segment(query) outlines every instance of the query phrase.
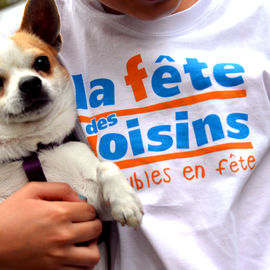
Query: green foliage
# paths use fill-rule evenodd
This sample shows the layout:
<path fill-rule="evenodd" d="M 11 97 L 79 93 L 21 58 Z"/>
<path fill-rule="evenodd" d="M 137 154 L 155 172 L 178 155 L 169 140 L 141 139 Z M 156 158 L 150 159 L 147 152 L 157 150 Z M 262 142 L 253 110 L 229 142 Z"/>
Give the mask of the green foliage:
<path fill-rule="evenodd" d="M 0 9 L 2 9 L 18 2 L 23 1 L 21 0 L 0 0 Z"/>

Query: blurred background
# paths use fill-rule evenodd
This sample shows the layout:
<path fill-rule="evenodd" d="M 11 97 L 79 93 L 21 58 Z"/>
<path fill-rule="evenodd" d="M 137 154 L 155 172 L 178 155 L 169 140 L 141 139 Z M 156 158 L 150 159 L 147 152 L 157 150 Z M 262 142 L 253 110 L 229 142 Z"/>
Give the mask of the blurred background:
<path fill-rule="evenodd" d="M 12 5 L 23 1 L 24 0 L 0 0 L 0 10 L 1 10 Z"/>
<path fill-rule="evenodd" d="M 19 28 L 23 13 L 24 7 L 26 0 L 0 0 L 0 37 L 7 37 L 15 33 L 18 29 Z"/>

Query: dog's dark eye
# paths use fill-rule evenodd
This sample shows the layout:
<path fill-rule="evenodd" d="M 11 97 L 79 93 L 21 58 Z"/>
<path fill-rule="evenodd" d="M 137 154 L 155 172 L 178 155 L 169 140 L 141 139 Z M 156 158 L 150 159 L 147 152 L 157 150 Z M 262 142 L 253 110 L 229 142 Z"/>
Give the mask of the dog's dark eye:
<path fill-rule="evenodd" d="M 0 92 L 3 88 L 4 86 L 4 79 L 0 77 Z"/>
<path fill-rule="evenodd" d="M 49 60 L 47 56 L 39 56 L 35 61 L 33 67 L 36 71 L 49 72 L 50 70 L 50 64 Z"/>

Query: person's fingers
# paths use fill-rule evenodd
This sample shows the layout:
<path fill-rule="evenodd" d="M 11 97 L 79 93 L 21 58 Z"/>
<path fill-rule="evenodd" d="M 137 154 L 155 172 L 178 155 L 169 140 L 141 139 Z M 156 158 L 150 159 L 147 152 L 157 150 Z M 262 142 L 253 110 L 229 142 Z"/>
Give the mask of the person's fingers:
<path fill-rule="evenodd" d="M 83 222 L 93 220 L 96 218 L 96 212 L 94 207 L 89 204 L 85 202 L 66 202 L 60 201 L 62 202 L 54 202 L 54 203 L 57 207 L 61 207 L 63 210 L 63 214 L 65 213 L 67 219 L 71 221 L 72 222 Z"/>
<path fill-rule="evenodd" d="M 66 252 L 66 256 L 67 258 L 65 262 L 65 267 L 86 267 L 86 270 L 87 268 L 95 266 L 98 262 L 100 258 L 100 255 L 99 250 L 97 244 L 97 240 L 91 242 L 91 244 L 87 247 L 79 247 L 73 246 L 69 247 L 67 251 Z M 66 268 L 69 269 L 73 269 L 71 268 Z"/>
<path fill-rule="evenodd" d="M 98 219 L 95 220 L 87 222 L 75 223 L 70 226 L 72 226 L 71 228 L 73 232 L 74 237 L 75 236 L 73 240 L 73 244 L 76 244 L 86 242 L 98 238 L 102 232 L 102 222 Z"/>
<path fill-rule="evenodd" d="M 24 197 L 29 196 L 35 199 L 39 199 L 51 201 L 65 201 L 76 202 L 80 202 L 81 200 L 78 195 L 68 184 L 64 183 L 51 183 L 47 182 L 45 183 L 35 182 L 31 182 L 22 188 L 21 190 L 23 190 L 27 189 L 27 192 L 20 192 L 22 193 Z"/>

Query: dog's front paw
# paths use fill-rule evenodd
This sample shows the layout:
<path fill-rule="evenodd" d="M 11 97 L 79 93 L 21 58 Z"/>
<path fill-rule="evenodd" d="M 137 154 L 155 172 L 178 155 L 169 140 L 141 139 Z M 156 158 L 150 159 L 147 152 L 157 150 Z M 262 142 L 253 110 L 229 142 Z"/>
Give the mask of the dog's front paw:
<path fill-rule="evenodd" d="M 103 195 L 105 202 L 109 204 L 111 208 L 113 218 L 121 223 L 122 226 L 127 225 L 136 228 L 140 225 L 142 220 L 143 214 L 143 207 L 139 198 L 134 190 L 129 184 L 127 180 L 118 167 L 114 163 L 108 162 L 104 162 L 100 164 L 97 170 L 97 177 L 98 181 L 102 184 L 103 190 Z"/>
<path fill-rule="evenodd" d="M 113 199 L 110 202 L 111 207 L 112 211 L 112 215 L 114 219 L 120 222 L 122 226 L 127 225 L 132 227 L 136 229 L 140 226 L 144 212 L 143 214 L 143 208 L 141 203 L 139 199 L 134 194 L 128 193 L 119 198 Z"/>

